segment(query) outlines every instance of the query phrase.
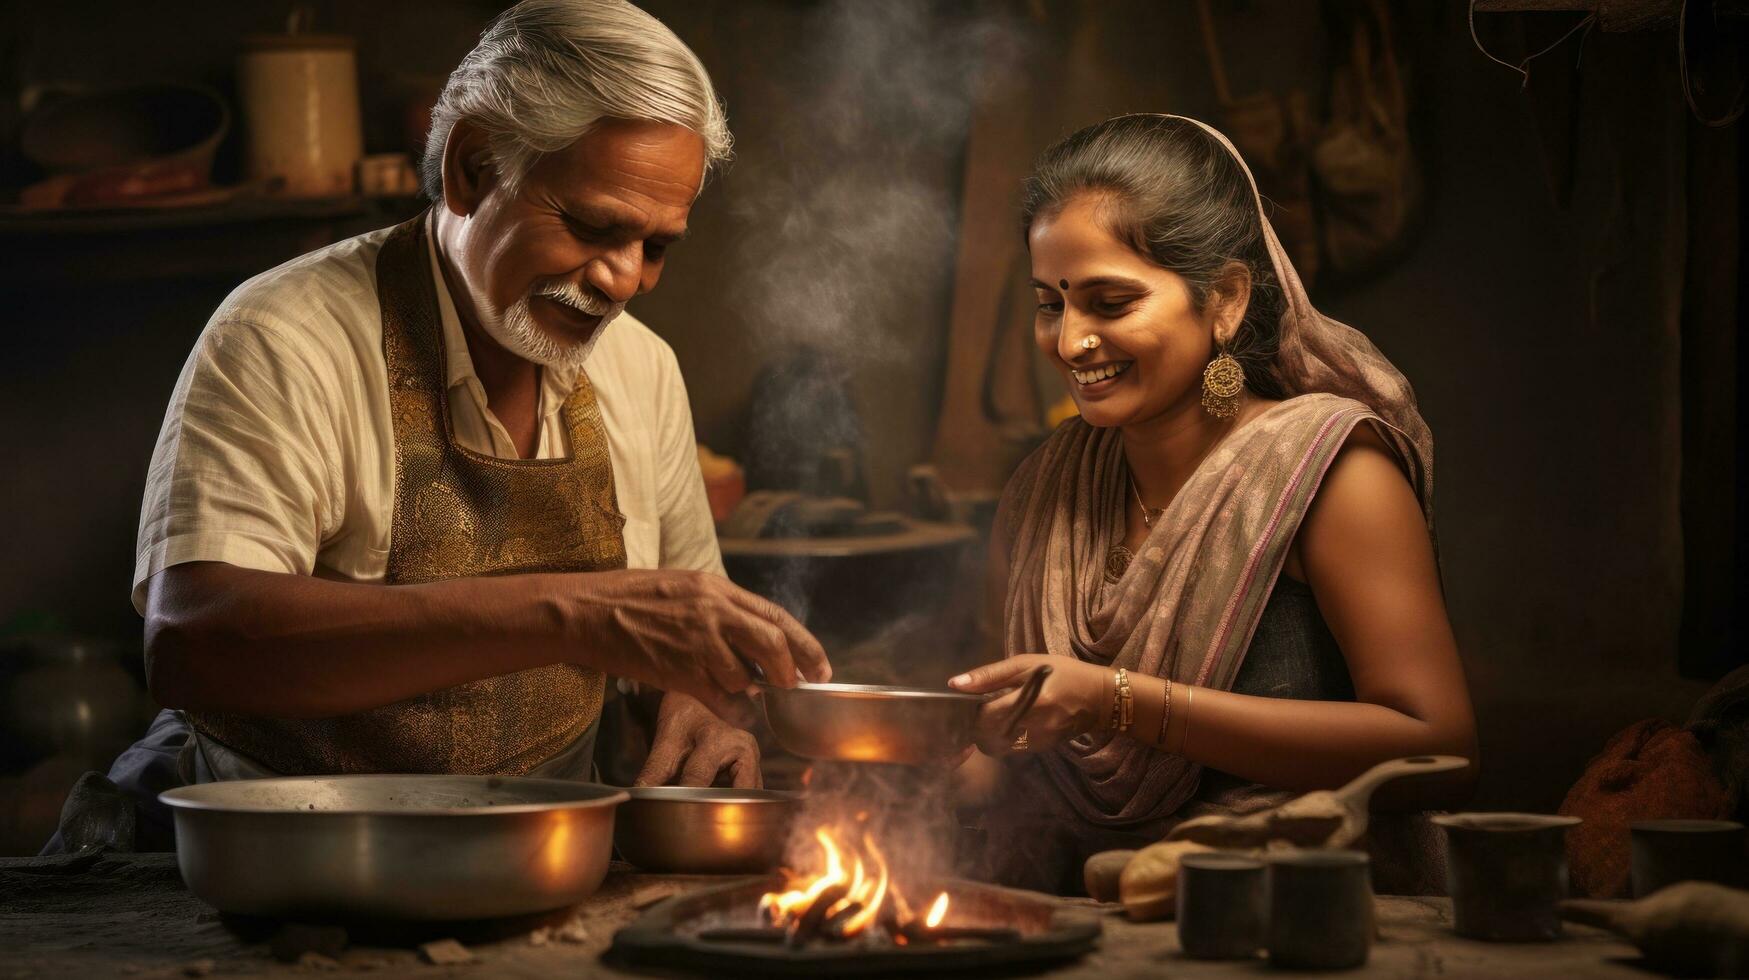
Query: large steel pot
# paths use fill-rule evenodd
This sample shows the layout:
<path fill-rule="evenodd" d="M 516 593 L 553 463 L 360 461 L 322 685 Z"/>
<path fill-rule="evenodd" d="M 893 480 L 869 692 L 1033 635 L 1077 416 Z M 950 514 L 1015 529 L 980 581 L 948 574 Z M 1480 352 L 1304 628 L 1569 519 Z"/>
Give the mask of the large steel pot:
<path fill-rule="evenodd" d="M 791 821 L 799 807 L 799 797 L 792 793 L 764 790 L 664 786 L 632 788 L 615 824 L 615 840 L 622 857 L 645 871 L 690 874 L 751 874 L 774 870 L 782 859 Z"/>
<path fill-rule="evenodd" d="M 610 860 L 615 808 L 629 798 L 624 791 L 596 784 L 518 777 L 415 775 L 366 775 L 282 778 L 211 783 L 165 791 L 159 798 L 174 809 L 179 868 L 191 892 L 224 912 L 294 918 L 347 917 L 400 920 L 462 920 L 529 914 L 578 903 L 598 889 Z"/>

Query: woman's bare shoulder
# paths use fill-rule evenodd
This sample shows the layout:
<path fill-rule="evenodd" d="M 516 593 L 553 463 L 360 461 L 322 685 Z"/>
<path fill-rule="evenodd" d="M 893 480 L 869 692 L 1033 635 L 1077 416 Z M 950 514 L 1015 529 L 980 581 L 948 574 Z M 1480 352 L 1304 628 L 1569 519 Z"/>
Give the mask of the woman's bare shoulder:
<path fill-rule="evenodd" d="M 1396 452 L 1373 424 L 1356 424 L 1326 472 L 1295 539 L 1286 571 L 1293 577 L 1305 582 L 1305 565 L 1343 564 L 1347 558 L 1363 560 L 1427 548 L 1427 529 L 1420 506 Z"/>
<path fill-rule="evenodd" d="M 1301 539 L 1314 546 L 1325 544 L 1338 548 L 1377 546 L 1404 536 L 1426 537 L 1426 523 L 1418 501 L 1396 453 L 1373 425 L 1357 424 L 1325 474 L 1302 525 Z"/>

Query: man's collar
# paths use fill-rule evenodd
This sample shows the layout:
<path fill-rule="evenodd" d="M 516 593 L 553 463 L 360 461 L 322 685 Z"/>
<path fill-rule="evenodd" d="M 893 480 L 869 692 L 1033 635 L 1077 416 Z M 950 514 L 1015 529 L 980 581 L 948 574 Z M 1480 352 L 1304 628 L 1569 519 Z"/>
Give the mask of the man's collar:
<path fill-rule="evenodd" d="M 479 384 L 464 332 L 438 256 L 436 240 L 436 219 L 433 215 L 426 221 L 428 256 L 438 302 L 445 355 L 446 388 L 466 385 L 470 381 Z M 550 414 L 563 406 L 576 385 L 578 370 L 541 367 L 542 382 L 542 414 Z"/>

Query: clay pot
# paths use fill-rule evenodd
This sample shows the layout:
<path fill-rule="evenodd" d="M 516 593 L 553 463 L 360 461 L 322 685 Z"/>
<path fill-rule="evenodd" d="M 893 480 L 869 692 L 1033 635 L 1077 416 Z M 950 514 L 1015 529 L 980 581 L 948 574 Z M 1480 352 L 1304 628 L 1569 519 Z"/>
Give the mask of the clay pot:
<path fill-rule="evenodd" d="M 1266 942 L 1267 909 L 1264 862 L 1241 854 L 1213 852 L 1187 854 L 1180 859 L 1177 905 L 1177 928 L 1181 948 L 1186 956 L 1198 959 L 1253 959 Z"/>
<path fill-rule="evenodd" d="M 364 153 L 354 40 L 344 36 L 290 34 L 247 37 L 238 65 L 239 88 L 248 135 L 247 150 L 249 177 L 272 183 L 282 196 L 302 198 L 339 197 L 353 193 L 355 169 Z"/>
<path fill-rule="evenodd" d="M 11 643 L 1 652 L 0 735 L 6 741 L 7 768 L 23 768 L 51 755 L 81 760 L 87 767 L 101 767 L 143 730 L 142 719 L 144 696 L 137 679 L 123 667 L 118 650 L 104 642 L 66 636 L 38 636 Z"/>
<path fill-rule="evenodd" d="M 1741 888 L 1745 885 L 1745 827 L 1735 821 L 1670 819 L 1641 821 L 1631 824 L 1631 879 L 1634 897 L 1644 897 L 1672 884 L 1684 881 L 1705 881 Z"/>
<path fill-rule="evenodd" d="M 1461 936 L 1490 941 L 1548 941 L 1559 937 L 1562 925 L 1556 903 L 1568 897 L 1569 886 L 1565 839 L 1567 829 L 1580 823 L 1580 818 L 1518 813 L 1467 813 L 1432 817 L 1447 832 L 1448 882 L 1454 909 L 1455 931 Z"/>
<path fill-rule="evenodd" d="M 52 199 L 37 202 L 47 206 L 105 206 L 198 191 L 209 186 L 214 154 L 230 125 L 230 112 L 224 101 L 212 90 L 188 84 L 154 83 L 106 89 L 67 96 L 36 111 L 26 122 L 20 138 L 23 153 L 54 176 L 44 186 L 53 185 Z"/>
<path fill-rule="evenodd" d="M 1268 867 L 1269 915 L 1267 935 L 1270 966 L 1293 969 L 1349 969 L 1365 964 L 1376 928 L 1370 882 L 1370 858 L 1363 852 L 1340 850 L 1304 850 L 1271 856 Z"/>

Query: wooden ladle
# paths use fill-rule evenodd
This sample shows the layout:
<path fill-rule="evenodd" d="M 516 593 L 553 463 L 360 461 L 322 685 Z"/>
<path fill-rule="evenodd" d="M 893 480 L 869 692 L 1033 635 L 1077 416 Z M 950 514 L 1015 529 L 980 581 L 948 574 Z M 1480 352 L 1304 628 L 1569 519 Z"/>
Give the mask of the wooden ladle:
<path fill-rule="evenodd" d="M 1313 791 L 1274 808 L 1241 817 L 1211 816 L 1192 819 L 1177 826 L 1163 841 L 1136 852 L 1107 852 L 1090 857 L 1083 869 L 1089 893 L 1102 900 L 1121 899 L 1132 920 L 1145 921 L 1172 916 L 1177 887 L 1178 863 L 1184 854 L 1207 849 L 1258 851 L 1286 847 L 1343 849 L 1362 837 L 1368 824 L 1368 805 L 1375 790 L 1385 783 L 1401 777 L 1453 771 L 1468 766 L 1468 759 L 1450 756 L 1418 756 L 1383 762 L 1336 791 Z"/>
<path fill-rule="evenodd" d="M 1368 808 L 1371 796 L 1382 784 L 1405 777 L 1461 770 L 1470 764 L 1466 758 L 1451 756 L 1417 756 L 1388 761 L 1373 767 L 1340 789 L 1313 791 L 1270 809 L 1239 817 L 1212 815 L 1185 821 L 1172 830 L 1166 839 L 1191 841 L 1220 849 L 1263 848 L 1276 841 L 1304 848 L 1341 848 L 1352 844 L 1365 833 L 1368 823 Z"/>

